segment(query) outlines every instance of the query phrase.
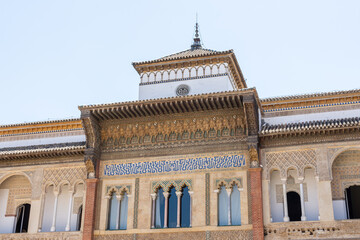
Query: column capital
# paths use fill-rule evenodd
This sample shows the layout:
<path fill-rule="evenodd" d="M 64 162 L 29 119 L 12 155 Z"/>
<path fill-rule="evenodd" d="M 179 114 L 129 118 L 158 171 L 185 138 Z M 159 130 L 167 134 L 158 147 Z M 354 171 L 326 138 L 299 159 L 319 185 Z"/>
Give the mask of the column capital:
<path fill-rule="evenodd" d="M 54 192 L 53 190 L 53 192 L 56 198 L 58 196 L 60 192 L 55 190 Z"/>
<path fill-rule="evenodd" d="M 188 192 L 190 196 L 193 195 L 194 192 L 192 191 L 188 191 Z"/>
<path fill-rule="evenodd" d="M 164 197 L 167 199 L 169 197 L 170 193 L 168 192 L 163 192 Z"/>
<path fill-rule="evenodd" d="M 176 191 L 176 195 L 178 198 L 181 197 L 182 193 L 181 191 Z"/>
<path fill-rule="evenodd" d="M 107 199 L 111 199 L 111 196 L 109 195 L 107 195 L 103 198 Z"/>
<path fill-rule="evenodd" d="M 298 177 L 298 181 L 301 183 L 305 182 L 304 181 L 304 177 L 302 176 L 300 177 Z"/>
<path fill-rule="evenodd" d="M 117 200 L 120 201 L 122 200 L 123 196 L 124 195 L 116 195 Z"/>
<path fill-rule="evenodd" d="M 150 195 L 152 199 L 152 200 L 156 200 L 157 194 L 158 193 L 154 193 L 150 194 Z"/>
<path fill-rule="evenodd" d="M 286 184 L 287 180 L 287 178 L 282 178 L 280 179 L 282 183 L 282 184 Z"/>

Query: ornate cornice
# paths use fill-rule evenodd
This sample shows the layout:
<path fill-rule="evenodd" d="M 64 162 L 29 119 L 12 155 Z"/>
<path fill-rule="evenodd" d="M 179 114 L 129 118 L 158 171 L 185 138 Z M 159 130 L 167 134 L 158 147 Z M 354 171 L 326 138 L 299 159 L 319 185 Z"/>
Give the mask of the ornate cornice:
<path fill-rule="evenodd" d="M 244 89 L 233 91 L 216 93 L 212 93 L 195 95 L 176 97 L 165 98 L 149 100 L 145 100 L 130 102 L 116 103 L 95 105 L 81 106 L 79 108 L 83 113 L 86 109 L 93 116 L 100 121 L 104 120 L 121 119 L 129 119 L 133 118 L 154 116 L 174 114 L 181 114 L 193 112 L 217 110 L 225 109 L 238 108 L 242 105 L 242 98 L 249 96 L 256 104 L 260 108 L 259 99 L 255 88 L 250 88 L 248 89 Z"/>
<path fill-rule="evenodd" d="M 317 108 L 332 107 L 342 105 L 352 105 L 360 103 L 360 89 L 356 89 L 354 90 L 331 92 L 318 93 L 312 94 L 308 94 L 289 96 L 270 98 L 261 99 L 261 104 L 264 111 L 269 113 L 276 112 L 290 111 L 301 110 L 307 110 L 313 108 Z"/>
<path fill-rule="evenodd" d="M 6 125 L 0 126 L 0 136 L 19 135 L 21 135 L 43 133 L 62 131 L 81 130 L 82 128 L 81 120 L 79 119 L 69 119 L 65 120 L 60 120 L 40 122 L 27 123 L 10 125 Z"/>

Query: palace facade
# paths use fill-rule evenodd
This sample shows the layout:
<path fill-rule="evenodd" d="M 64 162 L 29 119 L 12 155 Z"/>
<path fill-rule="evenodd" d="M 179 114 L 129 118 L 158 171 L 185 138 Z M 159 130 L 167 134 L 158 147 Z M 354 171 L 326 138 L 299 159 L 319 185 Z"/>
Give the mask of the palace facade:
<path fill-rule="evenodd" d="M 139 101 L 82 106 L 78 107 L 82 117 L 75 119 L 29 123 L 0 126 L 0 239 L 79 239 L 88 240 L 137 239 L 204 239 L 208 240 L 241 239 L 360 239 L 360 141 L 360 90 L 343 91 L 260 99 L 255 88 L 248 87 L 233 51 L 216 51 L 202 48 L 197 25 L 194 40 L 190 49 L 155 60 L 132 63 L 140 78 Z"/>

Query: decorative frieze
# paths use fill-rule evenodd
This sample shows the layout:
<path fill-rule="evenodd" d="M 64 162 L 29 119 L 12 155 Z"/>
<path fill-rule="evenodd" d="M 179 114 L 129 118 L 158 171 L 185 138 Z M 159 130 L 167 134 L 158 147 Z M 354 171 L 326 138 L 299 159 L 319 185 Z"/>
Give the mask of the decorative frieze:
<path fill-rule="evenodd" d="M 169 119 L 160 119 L 151 121 L 127 122 L 105 124 L 101 130 L 101 142 L 102 150 L 113 150 L 131 147 L 153 145 L 180 142 L 202 141 L 223 138 L 232 138 L 245 135 L 246 125 L 241 111 L 236 111 L 226 112 L 228 115 L 218 113 L 215 115 L 203 114 L 190 116 L 184 119 L 177 118 Z"/>
<path fill-rule="evenodd" d="M 150 174 L 159 173 L 182 172 L 184 171 L 188 172 L 190 171 L 205 170 L 223 169 L 234 168 L 239 168 L 245 166 L 246 163 L 244 155 L 236 154 L 230 154 L 232 155 L 227 155 L 196 157 L 173 160 L 148 161 L 146 162 L 122 163 L 105 164 L 103 168 L 103 172 L 104 176 L 113 176 L 118 175 L 122 176 L 127 175 Z"/>
<path fill-rule="evenodd" d="M 74 187 L 75 183 L 81 182 L 86 179 L 86 168 L 84 167 L 64 167 L 60 168 L 54 168 L 44 169 L 43 186 L 44 187 L 47 185 L 53 185 L 58 188 L 60 183 L 66 183 L 70 185 L 70 187 Z"/>

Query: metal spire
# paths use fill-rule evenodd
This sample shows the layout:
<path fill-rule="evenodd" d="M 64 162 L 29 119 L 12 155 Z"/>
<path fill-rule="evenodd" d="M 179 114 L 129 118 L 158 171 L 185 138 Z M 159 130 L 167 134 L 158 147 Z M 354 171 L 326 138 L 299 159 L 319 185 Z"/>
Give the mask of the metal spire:
<path fill-rule="evenodd" d="M 191 50 L 200 49 L 202 48 L 199 32 L 199 26 L 197 16 L 196 14 L 196 19 L 195 32 L 195 36 L 193 40 L 194 40 L 192 45 L 191 46 Z"/>

